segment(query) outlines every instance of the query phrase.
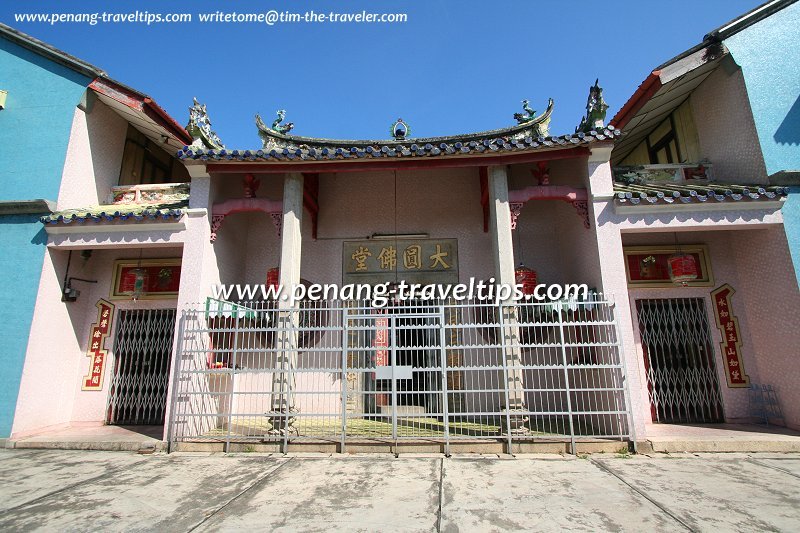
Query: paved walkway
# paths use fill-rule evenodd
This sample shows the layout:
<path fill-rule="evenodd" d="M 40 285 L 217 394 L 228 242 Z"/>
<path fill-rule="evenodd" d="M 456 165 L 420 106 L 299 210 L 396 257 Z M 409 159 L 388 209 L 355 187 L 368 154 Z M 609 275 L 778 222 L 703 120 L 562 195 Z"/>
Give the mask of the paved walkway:
<path fill-rule="evenodd" d="M 688 454 L 649 456 L 594 455 L 582 458 L 551 456 L 504 457 L 468 456 L 445 458 L 438 456 L 283 456 L 178 454 L 145 456 L 122 452 L 1 449 L 0 454 L 0 530 L 81 531 L 229 531 L 245 529 L 263 531 L 514 531 L 526 530 L 727 531 L 800 530 L 800 454 Z"/>

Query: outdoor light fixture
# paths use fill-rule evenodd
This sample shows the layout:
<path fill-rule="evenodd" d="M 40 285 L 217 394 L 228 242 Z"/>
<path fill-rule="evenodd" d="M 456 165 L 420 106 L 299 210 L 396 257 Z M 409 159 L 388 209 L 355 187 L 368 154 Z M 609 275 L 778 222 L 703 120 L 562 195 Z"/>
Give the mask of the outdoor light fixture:
<path fill-rule="evenodd" d="M 134 279 L 133 290 L 131 294 L 131 298 L 133 301 L 137 301 L 146 294 L 149 275 L 147 269 L 141 267 L 142 251 L 140 248 L 140 252 L 137 267 L 131 270 L 130 273 L 134 275 Z"/>
<path fill-rule="evenodd" d="M 525 267 L 521 262 L 515 271 L 515 284 L 523 286 L 521 287 L 523 295 L 528 295 L 533 294 L 537 285 L 537 274 L 535 270 Z"/>
<path fill-rule="evenodd" d="M 676 284 L 686 287 L 688 283 L 698 278 L 698 271 L 696 261 L 692 254 L 682 252 L 678 243 L 676 232 L 675 236 L 676 246 L 676 252 L 668 258 L 668 268 L 671 281 Z"/>
<path fill-rule="evenodd" d="M 69 277 L 70 266 L 71 264 L 72 252 L 70 249 L 64 278 L 61 301 L 66 302 L 75 302 L 80 294 L 80 291 L 72 287 L 72 281 L 78 281 L 90 283 L 97 283 L 97 280 L 92 280 L 73 277 Z M 86 260 L 91 255 L 91 251 L 83 250 L 80 255 Z"/>
<path fill-rule="evenodd" d="M 280 271 L 278 267 L 272 268 L 268 270 L 267 274 L 266 283 L 268 287 L 278 288 L 279 284 Z"/>
<path fill-rule="evenodd" d="M 62 292 L 62 301 L 67 302 L 75 302 L 80 294 L 80 291 L 76 289 L 71 286 L 73 281 L 79 281 L 89 283 L 97 283 L 97 280 L 92 280 L 79 278 L 69 277 L 66 282 L 64 288 Z"/>

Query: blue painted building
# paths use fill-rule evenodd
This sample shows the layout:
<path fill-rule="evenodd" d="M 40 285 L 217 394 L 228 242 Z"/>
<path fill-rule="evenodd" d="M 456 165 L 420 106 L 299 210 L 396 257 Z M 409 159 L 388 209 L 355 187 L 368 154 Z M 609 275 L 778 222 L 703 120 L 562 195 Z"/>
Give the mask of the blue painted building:
<path fill-rule="evenodd" d="M 81 102 L 91 81 L 103 73 L 98 69 L 0 23 L 0 122 L 0 279 L 4 280 L 0 293 L 0 345 L 2 349 L 2 361 L 0 365 L 0 438 L 8 437 L 11 431 L 45 249 L 46 235 L 39 218 L 53 209 L 57 198 L 75 109 Z"/>
<path fill-rule="evenodd" d="M 792 193 L 783 207 L 785 227 L 793 258 L 796 273 L 800 282 L 800 42 L 798 31 L 800 27 L 800 4 L 795 0 L 776 0 L 765 4 L 709 34 L 706 38 L 719 38 L 728 49 L 736 63 L 741 67 L 766 168 L 771 182 L 777 185 L 789 185 Z"/>

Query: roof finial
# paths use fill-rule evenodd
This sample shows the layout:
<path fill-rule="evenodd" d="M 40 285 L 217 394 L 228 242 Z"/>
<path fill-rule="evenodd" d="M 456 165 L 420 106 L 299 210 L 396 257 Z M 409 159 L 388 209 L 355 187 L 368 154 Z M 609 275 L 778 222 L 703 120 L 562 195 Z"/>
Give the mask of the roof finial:
<path fill-rule="evenodd" d="M 215 132 L 211 130 L 211 124 L 207 114 L 206 105 L 200 104 L 196 98 L 193 98 L 193 104 L 189 109 L 190 115 L 189 122 L 186 127 L 187 132 L 191 135 L 194 140 L 191 146 L 192 148 L 207 149 L 224 149 L 224 145 Z"/>
<path fill-rule="evenodd" d="M 404 122 L 402 118 L 398 118 L 391 126 L 390 133 L 395 140 L 402 140 L 408 138 L 410 135 L 411 130 L 407 123 Z"/>
<path fill-rule="evenodd" d="M 525 99 L 522 102 L 522 106 L 525 113 L 515 113 L 514 117 L 520 125 L 531 121 L 536 117 L 536 111 L 531 108 L 529 104 L 529 100 Z"/>
<path fill-rule="evenodd" d="M 292 122 L 287 123 L 283 125 L 280 124 L 285 120 L 286 111 L 281 109 L 276 112 L 277 116 L 276 120 L 273 121 L 271 129 L 281 134 L 287 134 L 293 129 L 294 125 Z"/>
<path fill-rule="evenodd" d="M 604 128 L 604 122 L 608 107 L 603 98 L 603 90 L 599 85 L 599 77 L 595 82 L 594 86 L 590 87 L 586 107 L 586 114 L 582 119 L 580 124 L 576 129 L 576 133 L 580 132 L 587 133 L 593 130 L 600 130 Z"/>
<path fill-rule="evenodd" d="M 546 137 L 549 133 L 549 124 L 553 106 L 553 101 L 550 97 L 546 111 L 540 116 L 536 116 L 536 110 L 531 109 L 529 99 L 522 100 L 522 105 L 524 113 L 515 113 L 514 116 L 520 126 L 524 125 L 529 127 L 530 131 L 533 135 Z"/>

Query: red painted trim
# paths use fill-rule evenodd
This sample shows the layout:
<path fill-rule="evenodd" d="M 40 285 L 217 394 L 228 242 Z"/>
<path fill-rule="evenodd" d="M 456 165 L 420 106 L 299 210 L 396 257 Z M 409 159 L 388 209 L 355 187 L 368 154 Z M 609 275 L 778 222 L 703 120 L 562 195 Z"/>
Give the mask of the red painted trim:
<path fill-rule="evenodd" d="M 318 214 L 319 210 L 319 175 L 315 173 L 304 174 L 304 179 L 303 196 L 304 206 L 309 212 L 312 224 L 312 238 L 317 239 Z"/>
<path fill-rule="evenodd" d="M 488 233 L 489 225 L 489 205 L 488 182 L 488 168 L 484 166 L 485 167 L 480 167 L 479 172 L 480 192 L 481 196 L 480 200 L 483 212 L 483 229 L 484 233 Z"/>
<path fill-rule="evenodd" d="M 587 192 L 585 188 L 575 188 L 566 186 L 546 185 L 541 186 L 530 186 L 520 190 L 515 190 L 509 191 L 509 202 L 514 203 L 524 203 L 530 200 L 538 200 L 549 199 L 562 200 L 571 203 L 577 201 L 587 201 Z"/>
<path fill-rule="evenodd" d="M 114 83 L 107 79 L 97 78 L 88 87 L 95 91 L 121 103 L 137 111 L 142 111 L 143 107 L 143 98 L 130 90 L 120 85 Z"/>
<path fill-rule="evenodd" d="M 225 216 L 242 212 L 253 212 L 255 211 L 267 213 L 281 213 L 283 209 L 283 205 L 282 201 L 276 201 L 263 198 L 237 198 L 214 204 L 212 207 L 212 216 Z"/>
<path fill-rule="evenodd" d="M 188 145 L 192 143 L 193 139 L 184 128 L 151 98 L 145 96 L 144 101 L 144 111 L 152 119 L 161 125 L 183 142 Z"/>
<path fill-rule="evenodd" d="M 111 80 L 103 78 L 96 78 L 88 87 L 97 92 L 121 103 L 136 111 L 142 112 L 149 118 L 186 144 L 191 144 L 193 140 L 185 129 L 153 100 L 149 97 L 116 83 Z"/>
<path fill-rule="evenodd" d="M 660 79 L 661 70 L 653 70 L 650 74 L 640 85 L 634 93 L 612 119 L 609 124 L 618 129 L 623 129 L 625 126 L 635 115 L 656 93 L 662 86 Z"/>
<path fill-rule="evenodd" d="M 350 160 L 339 160 L 327 162 L 312 162 L 302 161 L 294 163 L 279 162 L 275 163 L 268 163 L 256 161 L 244 161 L 236 163 L 207 163 L 206 168 L 209 173 L 239 173 L 248 172 L 269 174 L 273 173 L 302 172 L 318 173 L 375 171 L 376 170 L 406 170 L 440 168 L 460 168 L 527 163 L 545 160 L 567 159 L 590 156 L 591 150 L 587 147 L 573 147 L 529 152 L 524 152 L 494 156 L 473 156 L 434 158 L 422 157 L 404 160 L 390 159 L 354 161 Z"/>

